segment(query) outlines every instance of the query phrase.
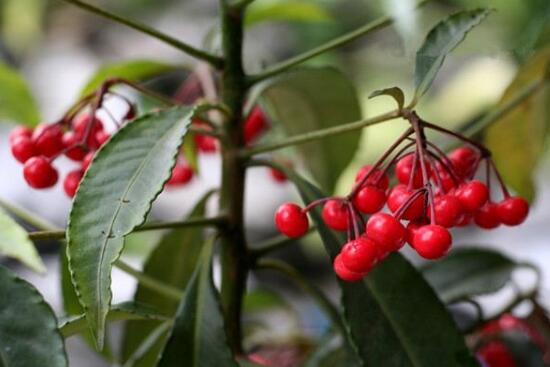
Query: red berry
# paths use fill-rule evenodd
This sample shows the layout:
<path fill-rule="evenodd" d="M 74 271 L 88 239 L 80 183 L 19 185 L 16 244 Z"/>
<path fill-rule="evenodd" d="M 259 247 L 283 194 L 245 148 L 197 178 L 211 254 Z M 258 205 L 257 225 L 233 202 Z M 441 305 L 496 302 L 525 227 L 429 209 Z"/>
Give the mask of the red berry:
<path fill-rule="evenodd" d="M 105 130 L 100 130 L 95 133 L 95 144 L 98 148 L 104 145 L 110 137 L 110 134 L 104 131 Z"/>
<path fill-rule="evenodd" d="M 512 226 L 521 224 L 526 218 L 529 212 L 529 206 L 528 202 L 524 199 L 520 197 L 508 197 L 499 203 L 497 208 L 498 216 L 501 222 L 506 225 Z"/>
<path fill-rule="evenodd" d="M 360 237 L 345 244 L 339 256 L 340 256 L 344 267 L 353 272 L 364 274 L 373 268 L 378 259 L 379 253 L 379 245 L 375 242 L 366 237 Z"/>
<path fill-rule="evenodd" d="M 64 146 L 62 141 L 63 135 L 63 131 L 60 125 L 56 124 L 41 124 L 33 131 L 32 139 L 34 143 L 39 154 L 43 155 L 47 157 L 51 157 L 57 154 L 63 150 Z"/>
<path fill-rule="evenodd" d="M 103 122 L 97 117 L 92 119 L 89 113 L 83 113 L 76 117 L 72 122 L 72 127 L 74 131 L 76 136 L 79 140 L 83 139 L 88 129 L 88 126 L 90 123 L 94 125 L 90 129 L 89 135 L 85 142 L 88 147 L 92 149 L 97 149 L 99 146 L 96 140 L 96 135 L 98 132 L 103 130 Z"/>
<path fill-rule="evenodd" d="M 84 174 L 84 171 L 83 171 L 79 169 L 71 171 L 66 175 L 66 176 L 63 183 L 63 187 L 65 192 L 70 198 L 74 197 L 75 194 L 82 178 Z"/>
<path fill-rule="evenodd" d="M 287 177 L 285 173 L 277 169 L 273 168 L 270 169 L 270 174 L 273 179 L 277 182 L 285 182 L 287 181 Z"/>
<path fill-rule="evenodd" d="M 365 184 L 366 185 L 375 186 L 382 189 L 384 191 L 388 189 L 389 185 L 389 178 L 387 174 L 383 170 L 379 169 L 375 169 L 370 175 Z M 373 166 L 368 164 L 360 168 L 356 175 L 355 182 L 359 182 L 365 175 L 369 173 Z"/>
<path fill-rule="evenodd" d="M 447 253 L 451 246 L 452 242 L 452 237 L 449 231 L 445 227 L 435 224 L 428 224 L 417 229 L 413 239 L 413 246 L 419 255 L 427 259 L 437 259 L 443 257 Z"/>
<path fill-rule="evenodd" d="M 172 175 L 166 184 L 170 186 L 183 185 L 187 184 L 192 178 L 194 174 L 192 169 L 187 163 L 181 162 L 177 162 L 172 171 Z"/>
<path fill-rule="evenodd" d="M 278 208 L 275 214 L 275 223 L 280 232 L 289 237 L 299 237 L 303 235 L 307 232 L 309 225 L 308 217 L 305 212 L 303 212 L 301 207 L 293 203 L 285 203 Z"/>
<path fill-rule="evenodd" d="M 439 163 L 437 163 L 435 169 L 433 169 L 431 176 L 433 181 L 438 185 L 439 192 L 446 193 L 450 192 L 452 190 L 456 187 L 456 183 L 451 174 L 445 167 Z"/>
<path fill-rule="evenodd" d="M 340 200 L 328 200 L 324 205 L 322 213 L 322 217 L 326 225 L 331 228 L 338 231 L 345 231 L 348 229 L 349 209 L 345 203 Z"/>
<path fill-rule="evenodd" d="M 399 250 L 404 244 L 406 237 L 406 231 L 405 229 L 398 219 L 391 215 L 386 213 L 376 213 L 370 217 L 366 225 L 366 235 L 380 245 L 385 252 L 390 252 Z"/>
<path fill-rule="evenodd" d="M 408 202 L 413 194 L 413 190 L 408 190 L 406 186 L 402 184 L 395 186 L 390 192 L 387 199 L 387 203 L 390 210 L 395 213 L 403 205 Z M 402 218 L 408 220 L 413 220 L 420 217 L 424 216 L 424 195 L 420 195 L 411 202 L 407 209 L 403 212 Z"/>
<path fill-rule="evenodd" d="M 51 164 L 44 156 L 39 156 L 37 157 L 33 157 L 26 161 L 24 165 L 23 171 L 24 177 L 28 184 L 32 187 L 38 189 L 47 188 L 52 186 L 56 183 L 58 179 L 58 175 L 57 171 Z"/>
<path fill-rule="evenodd" d="M 93 159 L 95 155 L 95 152 L 93 151 L 89 151 L 83 159 L 81 165 L 81 169 L 85 171 L 86 171 L 92 162 Z"/>
<path fill-rule="evenodd" d="M 498 213 L 498 204 L 491 202 L 487 202 L 486 204 L 475 212 L 474 219 L 475 223 L 481 228 L 488 229 L 492 229 L 497 227 L 501 224 Z"/>
<path fill-rule="evenodd" d="M 9 137 L 9 141 L 10 143 L 17 138 L 24 136 L 23 137 L 31 138 L 33 131 L 31 128 L 24 126 L 17 126 L 10 132 Z"/>
<path fill-rule="evenodd" d="M 403 184 L 408 186 L 411 175 L 413 170 L 414 162 L 414 154 L 409 154 L 400 159 L 397 163 L 395 169 L 396 176 L 399 182 Z M 423 187 L 424 183 L 420 161 L 418 161 L 415 170 L 412 182 L 412 188 L 418 188 Z M 425 164 L 427 168 L 428 175 L 432 174 L 431 173 L 431 169 L 429 163 L 425 160 Z"/>
<path fill-rule="evenodd" d="M 218 141 L 215 137 L 208 135 L 199 134 L 195 135 L 195 142 L 197 146 L 198 150 L 204 153 L 212 153 L 217 151 L 218 147 Z"/>
<path fill-rule="evenodd" d="M 467 226 L 471 223 L 473 219 L 473 215 L 470 213 L 463 213 L 456 225 L 458 227 L 463 227 Z"/>
<path fill-rule="evenodd" d="M 479 154 L 473 149 L 467 146 L 465 146 L 452 150 L 448 155 L 449 160 L 452 162 L 455 172 L 459 177 L 463 178 L 467 178 L 473 175 L 476 163 L 477 163 L 479 158 Z"/>
<path fill-rule="evenodd" d="M 501 342 L 497 341 L 491 341 L 483 346 L 478 350 L 476 354 L 479 359 L 484 363 L 484 366 L 491 367 L 516 367 L 517 365 L 513 356 L 506 345 Z"/>
<path fill-rule="evenodd" d="M 86 151 L 80 147 L 75 146 L 78 144 L 78 140 L 74 132 L 68 131 L 63 134 L 62 141 L 64 146 L 66 150 L 65 155 L 69 158 L 76 161 L 81 161 L 86 155 Z"/>
<path fill-rule="evenodd" d="M 354 205 L 362 212 L 368 214 L 372 214 L 380 211 L 383 207 L 386 201 L 386 196 L 383 190 L 379 188 L 372 186 L 367 185 L 362 187 L 356 194 L 353 200 Z"/>
<path fill-rule="evenodd" d="M 477 180 L 473 180 L 460 186 L 456 192 L 455 195 L 460 201 L 465 211 L 474 212 L 483 206 L 487 202 L 489 194 L 487 186 L 483 183 Z"/>
<path fill-rule="evenodd" d="M 342 260 L 342 256 L 340 253 L 334 260 L 333 266 L 335 272 L 338 276 L 340 278 L 343 280 L 351 282 L 356 281 L 362 279 L 364 275 L 363 274 L 354 272 L 345 267 Z"/>
<path fill-rule="evenodd" d="M 456 225 L 458 221 L 462 218 L 462 213 L 463 211 L 461 203 L 456 197 L 449 195 L 444 195 L 442 196 L 436 196 L 434 199 L 435 223 L 448 228 Z M 428 215 L 431 215 L 431 210 L 428 210 Z"/>
<path fill-rule="evenodd" d="M 265 131 L 267 127 L 267 120 L 265 115 L 261 108 L 256 106 L 252 110 L 248 116 L 245 122 L 244 127 L 244 137 L 245 143 L 249 144 Z"/>
<path fill-rule="evenodd" d="M 12 154 L 19 162 L 24 163 L 29 159 L 37 155 L 38 153 L 36 148 L 34 144 L 30 138 L 24 135 L 20 135 L 10 140 L 11 150 Z"/>
<path fill-rule="evenodd" d="M 426 220 L 418 220 L 414 221 L 410 221 L 407 226 L 406 229 L 406 240 L 409 245 L 414 248 L 414 237 L 419 228 L 420 228 L 428 224 Z"/>

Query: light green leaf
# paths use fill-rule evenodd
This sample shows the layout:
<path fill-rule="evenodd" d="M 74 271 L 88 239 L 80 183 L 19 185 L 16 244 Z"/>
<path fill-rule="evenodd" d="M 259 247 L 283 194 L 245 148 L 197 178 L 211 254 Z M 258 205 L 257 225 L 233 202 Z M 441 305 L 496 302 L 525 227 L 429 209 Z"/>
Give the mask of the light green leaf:
<path fill-rule="evenodd" d="M 314 1 L 294 0 L 279 0 L 269 1 L 264 0 L 257 1 L 248 7 L 245 18 L 245 25 L 250 26 L 267 21 L 282 21 L 305 22 L 319 23 L 332 21 L 332 17 L 328 11 L 322 6 Z"/>
<path fill-rule="evenodd" d="M 30 89 L 22 76 L 15 70 L 0 62 L 0 121 L 6 121 L 33 127 L 38 124 L 40 117 L 39 109 Z"/>
<path fill-rule="evenodd" d="M 173 329 L 158 363 L 157 367 L 175 367 L 184 365 L 190 367 L 213 367 L 222 366 L 227 367 L 238 366 L 226 342 L 224 322 L 218 294 L 213 282 L 212 269 L 213 241 L 209 241 L 205 244 L 200 260 L 200 265 L 195 271 L 192 278 L 188 284 L 183 298 L 178 308 Z"/>
<path fill-rule="evenodd" d="M 158 196 L 169 177 L 182 141 L 190 123 L 193 110 L 186 107 L 177 107 L 147 114 L 125 125 L 99 150 L 87 171 L 78 189 L 69 217 L 67 232 L 69 268 L 71 272 L 71 278 L 93 334 L 100 350 L 103 345 L 105 321 L 112 297 L 110 288 L 112 263 L 119 257 L 123 247 L 124 236 L 128 234 L 137 226 L 143 223 L 154 199 Z"/>
<path fill-rule="evenodd" d="M 306 68 L 288 73 L 269 84 L 263 94 L 264 99 L 272 110 L 275 119 L 285 130 L 290 136 L 347 123 L 361 119 L 361 110 L 355 88 L 346 76 L 334 68 L 325 67 L 321 68 Z M 304 158 L 304 163 L 309 169 L 319 184 L 328 192 L 332 192 L 336 183 L 342 172 L 353 158 L 358 147 L 360 136 L 357 132 L 352 132 L 330 137 L 313 142 L 297 146 L 298 150 Z"/>
<path fill-rule="evenodd" d="M 187 285 L 194 271 L 204 243 L 204 229 L 197 227 L 191 227 L 172 230 L 165 235 L 150 255 L 144 265 L 143 272 L 147 275 L 164 283 L 183 290 Z M 122 351 L 124 360 L 132 356 L 148 336 L 159 325 L 154 322 L 128 322 L 125 327 Z M 163 296 L 139 284 L 134 297 L 135 302 L 147 304 L 167 315 L 175 315 L 178 306 L 178 302 Z M 149 348 L 147 352 L 133 362 L 135 367 L 150 367 L 154 365 L 169 333 L 167 331 L 162 338 L 158 338 L 155 344 Z M 204 196 L 190 213 L 189 218 L 204 217 L 206 201 L 210 198 L 211 192 Z"/>
<path fill-rule="evenodd" d="M 398 108 L 401 109 L 403 108 L 405 101 L 405 97 L 403 91 L 398 87 L 392 87 L 390 88 L 383 89 L 381 90 L 377 90 L 372 93 L 369 95 L 369 99 L 379 96 L 384 95 L 392 97 L 396 102 L 398 104 Z"/>
<path fill-rule="evenodd" d="M 490 14 L 490 10 L 486 9 L 475 9 L 477 10 L 463 11 L 455 14 L 440 22 L 430 31 L 421 47 L 416 54 L 416 62 L 414 79 L 416 88 L 416 98 L 421 97 L 431 85 L 443 63 L 446 56 L 463 41 L 467 33 Z"/>
<path fill-rule="evenodd" d="M 148 306 L 134 303 L 132 302 L 127 302 L 112 306 L 108 313 L 107 320 L 109 321 L 132 320 L 154 320 L 158 326 L 159 321 L 166 321 L 170 318 Z M 71 336 L 88 330 L 88 327 L 85 314 L 80 314 L 82 315 L 70 316 L 60 321 L 59 326 L 62 335 L 66 338 Z"/>
<path fill-rule="evenodd" d="M 151 60 L 132 60 L 130 61 L 126 61 L 104 65 L 97 70 L 81 91 L 81 96 L 91 93 L 101 85 L 106 80 L 112 78 L 123 78 L 133 82 L 137 82 L 149 79 L 167 72 L 175 70 L 183 67 L 163 63 Z"/>
<path fill-rule="evenodd" d="M 15 273 L 0 265 L 0 367 L 34 367 L 38 366 L 59 367 L 68 367 L 64 343 L 57 326 L 57 320 L 50 306 L 46 303 L 41 295 L 32 285 L 17 277 Z"/>
<path fill-rule="evenodd" d="M 351 340 L 362 362 L 369 366 L 402 367 L 479 366 L 466 347 L 463 337 L 449 314 L 433 290 L 414 267 L 399 253 L 393 253 L 373 269 L 362 281 L 354 282 L 338 281 L 342 292 L 342 302 Z M 344 236 L 327 228 L 322 219 L 321 210 L 318 206 L 309 213 L 318 230 L 326 249 L 332 260 L 340 251 L 341 247 L 346 241 Z M 303 199 L 307 203 L 325 196 L 318 189 L 289 170 L 286 170 L 287 175 L 296 185 Z"/>
<path fill-rule="evenodd" d="M 512 260 L 498 252 L 488 249 L 474 248 L 456 249 L 443 259 L 437 262 L 430 263 L 422 269 L 423 275 L 436 291 L 441 299 L 445 302 L 451 302 L 478 295 L 495 292 L 504 286 L 511 278 L 513 272 L 519 265 Z"/>
<path fill-rule="evenodd" d="M 6 213 L 0 208 L 0 255 L 8 256 L 16 259 L 35 271 L 41 273 L 45 273 L 46 269 L 34 245 L 30 240 L 26 231 Z"/>
<path fill-rule="evenodd" d="M 530 201 L 534 200 L 535 194 L 533 179 L 534 171 L 541 157 L 545 147 L 546 137 L 550 127 L 548 103 L 550 99 L 550 93 L 547 87 L 540 89 L 510 111 L 486 130 L 485 140 L 487 147 L 491 150 L 494 161 L 505 182 L 520 194 Z M 532 56 L 520 70 L 514 80 L 505 92 L 498 106 L 506 103 L 521 90 L 533 82 L 548 77 L 548 64 L 550 60 L 550 47 Z"/>

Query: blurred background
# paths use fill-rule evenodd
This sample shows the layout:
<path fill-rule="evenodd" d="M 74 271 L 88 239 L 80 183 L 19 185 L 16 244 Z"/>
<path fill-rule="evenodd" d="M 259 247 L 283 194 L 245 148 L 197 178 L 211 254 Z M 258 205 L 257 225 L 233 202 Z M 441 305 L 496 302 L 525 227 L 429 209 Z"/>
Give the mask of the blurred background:
<path fill-rule="evenodd" d="M 256 0 L 250 11 L 245 48 L 246 69 L 252 72 L 305 50 L 384 15 L 396 17 L 396 24 L 354 42 L 343 48 L 312 60 L 311 65 L 334 65 L 352 80 L 360 96 L 363 115 L 369 117 L 394 108 L 390 98 L 367 99 L 372 90 L 398 85 L 410 96 L 413 89 L 413 69 L 415 53 L 429 29 L 445 16 L 457 10 L 480 6 L 494 8 L 495 12 L 462 43 L 446 61 L 432 88 L 417 110 L 428 120 L 447 127 L 458 128 L 478 118 L 499 100 L 521 65 L 550 41 L 550 6 L 548 0 L 432 0 L 420 10 L 414 10 L 415 2 L 410 0 L 319 0 L 312 1 Z M 24 76 L 39 107 L 42 121 L 55 121 L 76 100 L 81 89 L 101 65 L 131 59 L 144 59 L 194 66 L 192 59 L 155 40 L 60 1 L 48 0 L 0 0 L 0 62 L 17 70 Z M 543 270 L 542 304 L 550 307 L 550 275 L 547 271 L 550 260 L 550 154 L 545 147 L 535 160 L 534 183 L 536 189 L 530 216 L 522 226 L 486 231 L 474 228 L 457 231 L 458 246 L 482 245 L 499 249 L 517 259 L 532 262 Z M 217 2 L 213 0 L 119 0 L 93 2 L 114 12 L 145 23 L 197 46 L 217 49 Z M 60 185 L 45 191 L 33 191 L 24 182 L 21 165 L 11 157 L 7 135 L 17 122 L 0 118 L 0 199 L 33 212 L 59 227 L 64 227 L 70 204 Z M 290 184 L 275 182 L 264 168 L 250 170 L 247 180 L 246 212 L 250 238 L 253 243 L 274 235 L 273 212 L 283 202 L 297 197 Z M 188 212 L 202 193 L 219 185 L 219 157 L 215 154 L 199 156 L 201 171 L 189 186 L 165 191 L 154 205 L 153 216 L 159 219 L 178 219 Z M 285 287 L 289 295 L 284 302 L 292 305 L 292 311 L 262 321 L 272 325 L 267 334 L 258 333 L 257 338 L 283 339 L 302 335 L 297 329 L 313 334 L 319 334 L 324 328 L 323 316 L 307 301 L 276 277 L 264 279 L 273 287 Z M 349 187 L 358 168 L 376 158 L 404 127 L 404 122 L 396 121 L 362 131 L 360 148 L 338 182 L 335 191 L 344 192 Z M 59 315 L 63 313 L 59 285 L 57 243 L 40 243 L 40 250 L 48 268 L 47 275 L 36 275 L 14 263 L 8 263 L 37 286 Z M 282 251 L 280 255 L 321 280 L 326 280 L 327 288 L 332 289 L 326 260 L 315 238 L 307 238 L 299 250 Z M 133 236 L 123 256 L 138 267 L 159 234 Z M 102 365 L 84 343 L 73 337 L 68 346 L 74 366 L 98 366 Z M 131 299 L 135 288 L 134 279 L 115 269 L 113 283 L 114 303 Z M 489 309 L 509 295 L 509 290 L 481 299 Z M 532 274 L 520 274 L 518 284 L 532 285 Z M 61 162 L 61 170 L 69 170 L 71 162 Z M 409 256 L 416 263 L 418 257 Z"/>

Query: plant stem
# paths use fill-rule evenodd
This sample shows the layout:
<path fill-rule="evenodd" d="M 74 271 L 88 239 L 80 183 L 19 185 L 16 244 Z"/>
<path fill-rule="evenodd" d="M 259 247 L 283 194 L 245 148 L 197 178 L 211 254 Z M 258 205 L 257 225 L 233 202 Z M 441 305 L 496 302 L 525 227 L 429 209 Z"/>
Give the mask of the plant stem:
<path fill-rule="evenodd" d="M 231 112 L 229 117 L 224 121 L 224 137 L 221 141 L 222 167 L 222 179 L 219 206 L 221 213 L 227 215 L 227 224 L 220 229 L 221 254 L 220 258 L 222 271 L 221 300 L 225 315 L 225 323 L 229 346 L 235 354 L 242 354 L 242 345 L 241 314 L 243 298 L 245 292 L 249 266 L 249 260 L 244 228 L 244 200 L 246 160 L 239 156 L 239 150 L 245 146 L 242 129 L 243 124 L 242 111 L 247 90 L 242 60 L 243 42 L 243 21 L 244 13 L 242 8 L 232 8 L 228 0 L 219 0 L 222 41 L 222 47 L 225 63 L 222 73 L 221 99 Z"/>
<path fill-rule="evenodd" d="M 136 228 L 134 232 L 167 229 L 202 226 L 220 226 L 224 224 L 227 218 L 223 216 L 217 216 L 219 217 L 201 218 L 192 218 L 185 221 L 159 222 L 149 223 Z M 43 240 L 60 240 L 65 238 L 65 230 L 44 230 L 29 233 L 29 238 L 34 241 Z M 43 226 L 38 228 L 44 228 Z"/>
<path fill-rule="evenodd" d="M 180 50 L 198 59 L 209 63 L 217 68 L 221 68 L 223 65 L 223 59 L 207 52 L 196 48 L 177 39 L 156 30 L 144 24 L 134 21 L 125 18 L 102 9 L 95 6 L 79 0 L 60 0 L 74 5 L 88 11 L 141 32 L 159 40 Z"/>
<path fill-rule="evenodd" d="M 330 50 L 340 47 L 370 33 L 378 30 L 392 24 L 395 21 L 389 16 L 384 16 L 352 31 L 327 42 L 317 47 L 268 68 L 258 74 L 250 76 L 248 80 L 249 84 L 253 84 L 277 75 L 291 68 Z M 424 0 L 417 5 L 418 7 L 424 5 L 428 0 Z"/>
<path fill-rule="evenodd" d="M 265 269 L 275 270 L 285 275 L 294 281 L 299 287 L 312 296 L 319 306 L 325 313 L 327 317 L 331 320 L 334 326 L 345 336 L 347 332 L 339 313 L 334 306 L 323 293 L 322 291 L 312 284 L 301 274 L 297 270 L 285 263 L 280 261 L 269 259 L 265 259 L 258 262 L 256 269 L 260 270 Z"/>
<path fill-rule="evenodd" d="M 37 228 L 42 230 L 53 231 L 57 230 L 58 227 L 37 216 L 37 215 L 23 208 L 0 199 L 0 206 L 18 218 L 31 225 Z"/>
<path fill-rule="evenodd" d="M 383 122 L 389 120 L 400 117 L 400 112 L 396 110 L 375 117 L 332 127 L 318 130 L 298 135 L 293 136 L 275 143 L 267 144 L 241 150 L 241 156 L 247 158 L 257 154 L 268 152 L 291 146 L 302 144 L 331 136 L 337 135 L 356 130 Z"/>
<path fill-rule="evenodd" d="M 251 249 L 250 252 L 251 262 L 253 262 L 257 259 L 262 257 L 270 253 L 295 243 L 308 234 L 312 233 L 315 229 L 314 225 L 309 227 L 305 235 L 300 238 L 291 238 L 281 235 L 272 238 L 267 240 L 255 248 Z"/>
<path fill-rule="evenodd" d="M 137 279 L 140 284 L 149 289 L 167 297 L 173 300 L 180 301 L 182 296 L 183 296 L 183 292 L 177 288 L 166 284 L 157 280 L 134 268 L 128 264 L 119 259 L 114 263 L 114 266 L 126 273 Z"/>

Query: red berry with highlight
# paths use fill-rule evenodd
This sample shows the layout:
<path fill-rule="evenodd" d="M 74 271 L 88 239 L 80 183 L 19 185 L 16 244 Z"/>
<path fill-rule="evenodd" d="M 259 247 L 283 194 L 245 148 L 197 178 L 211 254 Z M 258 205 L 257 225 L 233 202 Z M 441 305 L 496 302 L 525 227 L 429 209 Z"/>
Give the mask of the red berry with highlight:
<path fill-rule="evenodd" d="M 452 150 L 448 155 L 449 160 L 452 162 L 455 172 L 459 177 L 464 178 L 470 177 L 473 174 L 476 167 L 475 166 L 479 159 L 479 153 L 473 149 L 467 146 L 465 146 Z"/>
<path fill-rule="evenodd" d="M 489 193 L 488 189 L 486 185 L 480 181 L 476 180 L 473 180 L 460 186 L 456 192 L 455 195 L 461 203 L 465 211 L 470 212 L 474 212 L 480 208 L 486 203 L 488 199 Z"/>
<path fill-rule="evenodd" d="M 56 124 L 41 124 L 33 131 L 32 139 L 37 150 L 39 154 L 49 157 L 54 156 L 63 150 L 64 146 L 62 141 L 63 135 L 63 131 L 60 125 Z"/>
<path fill-rule="evenodd" d="M 379 254 L 379 246 L 377 243 L 366 237 L 360 237 L 345 244 L 341 251 L 340 255 L 344 266 L 353 272 L 363 274 L 369 271 L 377 262 Z"/>
<path fill-rule="evenodd" d="M 529 206 L 528 202 L 524 199 L 520 197 L 508 197 L 499 203 L 497 208 L 498 216 L 501 222 L 506 225 L 511 226 L 518 225 L 522 223 L 526 218 L 529 212 Z"/>
<path fill-rule="evenodd" d="M 371 216 L 366 225 L 366 236 L 379 244 L 385 252 L 391 252 L 399 250 L 404 244 L 406 237 L 406 230 L 397 218 L 387 213 L 378 213 Z"/>
<path fill-rule="evenodd" d="M 17 138 L 21 137 L 25 137 L 30 138 L 32 137 L 33 130 L 31 128 L 24 126 L 17 126 L 10 132 L 9 137 L 9 141 L 10 143 Z"/>
<path fill-rule="evenodd" d="M 518 367 L 512 354 L 508 348 L 504 343 L 497 341 L 491 341 L 483 346 L 477 351 L 476 356 L 482 361 L 484 366 L 491 367 Z"/>
<path fill-rule="evenodd" d="M 79 169 L 78 170 L 74 170 L 69 172 L 66 176 L 63 182 L 63 188 L 65 192 L 70 198 L 74 197 L 75 194 L 78 188 L 84 174 L 84 171 L 83 171 Z"/>
<path fill-rule="evenodd" d="M 279 183 L 285 182 L 287 181 L 287 177 L 285 173 L 277 169 L 273 168 L 270 169 L 270 174 L 273 179 L 277 182 L 281 182 Z"/>
<path fill-rule="evenodd" d="M 400 184 L 395 186 L 390 192 L 387 199 L 388 208 L 394 213 L 398 211 L 401 207 L 407 203 L 413 194 L 413 191 L 407 189 L 405 185 Z M 410 204 L 407 209 L 403 212 L 402 218 L 408 220 L 413 220 L 420 217 L 424 216 L 424 195 L 418 195 Z"/>
<path fill-rule="evenodd" d="M 11 150 L 12 155 L 16 158 L 19 162 L 24 163 L 29 159 L 37 155 L 38 153 L 36 148 L 34 144 L 30 138 L 21 134 L 20 136 L 14 138 L 10 140 Z"/>
<path fill-rule="evenodd" d="M 343 280 L 351 282 L 358 281 L 362 279 L 364 275 L 364 274 L 354 272 L 348 269 L 343 263 L 341 254 L 339 254 L 335 259 L 333 264 L 334 270 L 338 277 Z"/>
<path fill-rule="evenodd" d="M 501 224 L 500 219 L 498 213 L 498 204 L 491 202 L 487 202 L 486 204 L 475 212 L 474 219 L 475 223 L 481 228 L 488 229 L 492 229 L 497 227 Z"/>
<path fill-rule="evenodd" d="M 451 195 L 444 195 L 442 196 L 436 196 L 434 199 L 435 223 L 448 228 L 455 226 L 462 217 L 463 209 L 460 201 L 455 197 Z M 428 210 L 428 215 L 431 216 L 431 210 Z"/>
<path fill-rule="evenodd" d="M 181 162 L 177 162 L 173 169 L 172 175 L 166 184 L 170 186 L 183 185 L 187 184 L 193 177 L 194 173 L 191 167 L 187 163 Z"/>
<path fill-rule="evenodd" d="M 80 147 L 76 146 L 78 144 L 78 140 L 75 133 L 71 131 L 63 133 L 62 141 L 64 146 L 66 150 L 65 155 L 69 158 L 76 161 L 81 161 L 87 154 L 85 150 Z"/>
<path fill-rule="evenodd" d="M 349 212 L 348 207 L 345 203 L 340 200 L 329 200 L 323 205 L 322 217 L 326 225 L 331 228 L 338 231 L 346 231 L 348 228 Z"/>
<path fill-rule="evenodd" d="M 86 154 L 81 163 L 81 169 L 85 171 L 86 171 L 92 162 L 93 159 L 95 155 L 95 151 L 91 151 Z"/>
<path fill-rule="evenodd" d="M 446 255 L 452 244 L 452 237 L 449 231 L 445 227 L 435 224 L 428 224 L 417 229 L 413 238 L 413 247 L 421 257 L 428 259 L 437 259 Z"/>
<path fill-rule="evenodd" d="M 414 154 L 410 154 L 398 160 L 395 169 L 396 176 L 399 182 L 408 186 L 410 178 L 413 173 L 414 161 L 415 157 Z M 413 188 L 418 188 L 423 187 L 424 183 L 420 161 L 418 161 L 415 168 L 412 183 Z M 424 162 L 426 166 L 428 175 L 432 174 L 431 173 L 431 169 L 429 163 L 425 160 Z"/>
<path fill-rule="evenodd" d="M 249 144 L 262 134 L 266 130 L 268 126 L 266 117 L 264 113 L 260 107 L 256 106 L 252 110 L 248 116 L 244 124 L 244 137 L 245 143 Z"/>
<path fill-rule="evenodd" d="M 379 169 L 375 169 L 374 171 L 370 173 L 369 177 L 364 184 L 365 185 L 374 186 L 379 188 L 385 191 L 389 188 L 389 178 L 387 174 L 383 170 Z M 356 175 L 355 182 L 359 182 L 365 175 L 367 175 L 374 165 L 367 164 L 360 168 Z"/>
<path fill-rule="evenodd" d="M 374 186 L 366 185 L 361 188 L 356 194 L 353 200 L 354 205 L 362 212 L 368 214 L 372 214 L 380 211 L 383 207 L 386 201 L 386 196 L 383 190 Z"/>
<path fill-rule="evenodd" d="M 307 232 L 309 225 L 309 221 L 306 213 L 302 209 L 301 207 L 293 203 L 285 203 L 278 208 L 275 214 L 275 223 L 280 232 L 289 237 L 299 237 L 303 235 Z"/>
<path fill-rule="evenodd" d="M 110 134 L 103 130 L 99 130 L 101 131 L 96 132 L 95 137 L 95 144 L 98 148 L 104 145 L 110 137 Z"/>
<path fill-rule="evenodd" d="M 422 227 L 428 224 L 427 220 L 423 219 L 425 220 L 421 220 L 411 221 L 409 222 L 406 228 L 406 241 L 410 246 L 414 248 L 414 237 L 417 231 Z"/>
<path fill-rule="evenodd" d="M 196 135 L 195 136 L 195 142 L 199 151 L 205 153 L 213 153 L 217 151 L 218 147 L 218 141 L 215 137 L 208 135 L 198 134 Z"/>
<path fill-rule="evenodd" d="M 28 184 L 32 187 L 37 189 L 41 189 L 50 187 L 55 185 L 58 179 L 58 175 L 57 171 L 51 164 L 48 159 L 43 156 L 39 156 L 37 157 L 33 157 L 26 161 L 24 165 L 23 171 L 24 177 Z"/>

